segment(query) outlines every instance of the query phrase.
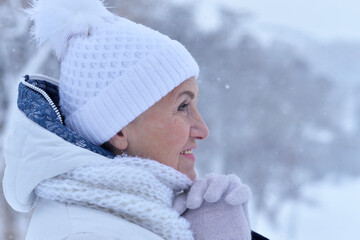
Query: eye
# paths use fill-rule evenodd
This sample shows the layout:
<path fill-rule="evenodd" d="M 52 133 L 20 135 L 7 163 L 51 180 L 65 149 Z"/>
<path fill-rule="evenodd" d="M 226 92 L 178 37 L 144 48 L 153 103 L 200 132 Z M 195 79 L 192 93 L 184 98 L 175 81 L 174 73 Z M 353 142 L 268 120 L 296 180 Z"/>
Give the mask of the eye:
<path fill-rule="evenodd" d="M 189 103 L 185 102 L 183 103 L 178 107 L 178 111 L 186 111 L 188 109 Z"/>

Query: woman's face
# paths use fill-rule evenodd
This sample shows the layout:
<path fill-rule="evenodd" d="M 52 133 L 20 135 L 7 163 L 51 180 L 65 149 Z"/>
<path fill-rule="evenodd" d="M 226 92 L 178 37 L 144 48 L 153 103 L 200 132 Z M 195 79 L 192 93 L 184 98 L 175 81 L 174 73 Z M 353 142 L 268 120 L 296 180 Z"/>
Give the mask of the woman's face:
<path fill-rule="evenodd" d="M 198 95 L 198 87 L 194 78 L 190 78 L 182 83 L 159 101 L 122 129 L 121 134 L 123 138 L 128 142 L 123 147 L 125 148 L 124 152 L 131 156 L 137 156 L 145 158 L 149 158 L 174 168 L 188 176 L 190 179 L 194 180 L 196 176 L 194 168 L 195 162 L 195 157 L 192 151 L 196 146 L 196 140 L 201 140 L 207 138 L 209 131 L 205 123 L 199 113 L 196 106 Z"/>

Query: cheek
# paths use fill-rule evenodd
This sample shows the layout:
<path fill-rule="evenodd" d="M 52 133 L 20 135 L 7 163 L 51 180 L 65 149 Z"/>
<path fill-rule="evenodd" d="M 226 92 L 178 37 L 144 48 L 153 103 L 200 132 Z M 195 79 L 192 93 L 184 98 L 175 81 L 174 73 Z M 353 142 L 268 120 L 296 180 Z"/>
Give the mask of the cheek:
<path fill-rule="evenodd" d="M 128 148 L 128 154 L 133 155 L 152 159 L 176 169 L 178 168 L 180 153 L 189 140 L 189 136 L 190 128 L 185 119 L 177 118 L 164 118 L 151 119 L 151 122 L 140 122 L 140 124 L 132 126 L 133 136 L 131 139 L 131 147 Z"/>
<path fill-rule="evenodd" d="M 186 123 L 182 120 L 174 120 L 166 123 L 161 123 L 157 124 L 156 130 L 158 137 L 158 142 L 161 142 L 164 147 L 170 152 L 175 153 L 180 153 L 186 143 L 187 143 L 189 135 L 189 128 Z"/>
<path fill-rule="evenodd" d="M 180 157 L 180 153 L 183 149 L 187 142 L 188 141 L 189 131 L 184 122 L 179 120 L 180 121 L 175 121 L 168 126 L 165 131 L 163 131 L 164 134 L 162 138 L 163 148 L 166 151 L 162 151 L 162 163 L 180 171 L 179 164 L 181 164 Z"/>

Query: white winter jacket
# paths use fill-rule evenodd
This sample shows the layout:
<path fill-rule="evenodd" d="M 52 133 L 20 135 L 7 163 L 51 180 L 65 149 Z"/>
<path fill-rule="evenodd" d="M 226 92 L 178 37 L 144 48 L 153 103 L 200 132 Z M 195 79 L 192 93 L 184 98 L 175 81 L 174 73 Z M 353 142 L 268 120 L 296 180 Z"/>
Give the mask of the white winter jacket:
<path fill-rule="evenodd" d="M 100 240 L 161 240 L 162 238 L 144 228 L 108 213 L 88 208 L 64 204 L 49 200 L 40 199 L 34 211 L 29 227 L 26 238 L 26 240 Z"/>
<path fill-rule="evenodd" d="M 99 159 L 106 157 L 82 148 L 66 141 L 55 134 L 45 129 L 25 116 L 23 112 L 17 109 L 14 117 L 15 121 L 5 144 L 4 149 L 5 162 L 6 166 L 3 181 L 3 188 L 5 196 L 9 204 L 16 210 L 20 212 L 28 212 L 35 207 L 31 220 L 26 238 L 26 240 L 103 240 L 109 239 L 124 240 L 139 240 L 143 239 L 150 240 L 160 240 L 162 238 L 148 230 L 109 213 L 78 206 L 64 204 L 53 201 L 37 198 L 33 190 L 42 180 L 50 178 L 69 171 L 76 168 L 85 163 L 97 163 Z"/>

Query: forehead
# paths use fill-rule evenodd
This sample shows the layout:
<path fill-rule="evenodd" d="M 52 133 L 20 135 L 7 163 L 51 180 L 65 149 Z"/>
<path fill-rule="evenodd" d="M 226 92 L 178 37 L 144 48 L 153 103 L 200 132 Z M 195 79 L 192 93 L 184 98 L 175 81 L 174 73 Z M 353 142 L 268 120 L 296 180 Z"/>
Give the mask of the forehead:
<path fill-rule="evenodd" d="M 153 121 L 154 121 L 154 118 L 159 118 L 160 114 L 158 113 L 164 113 L 164 109 L 172 109 L 174 105 L 178 104 L 179 99 L 183 99 L 180 97 L 183 93 L 187 91 L 193 93 L 195 101 L 197 100 L 198 94 L 198 86 L 196 81 L 195 78 L 190 78 L 181 83 L 180 85 L 175 88 L 160 100 L 157 102 L 146 111 L 137 117 L 133 122 L 136 123 L 147 119 Z M 188 94 L 183 94 L 186 95 Z"/>
<path fill-rule="evenodd" d="M 198 86 L 196 81 L 194 77 L 188 79 L 183 82 L 178 86 L 171 91 L 168 95 L 172 98 L 176 98 L 182 93 L 186 91 L 192 92 L 196 98 L 198 94 Z"/>

